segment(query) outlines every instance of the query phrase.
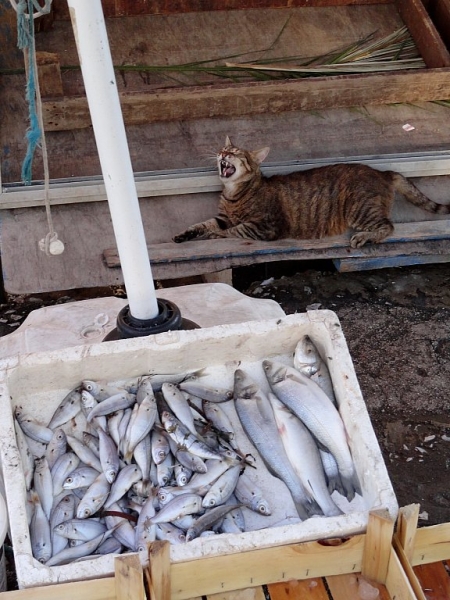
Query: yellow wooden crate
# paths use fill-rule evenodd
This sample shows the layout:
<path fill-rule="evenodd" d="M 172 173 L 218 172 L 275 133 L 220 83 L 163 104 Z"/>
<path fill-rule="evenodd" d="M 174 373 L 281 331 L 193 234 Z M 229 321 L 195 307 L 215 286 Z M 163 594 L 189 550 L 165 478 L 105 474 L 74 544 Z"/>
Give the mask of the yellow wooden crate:
<path fill-rule="evenodd" d="M 404 570 L 408 577 L 418 600 L 447 600 L 450 596 L 450 522 L 422 528 L 417 528 L 419 509 L 419 504 L 413 504 L 400 509 L 397 532 L 394 537 L 394 546 Z"/>
<path fill-rule="evenodd" d="M 142 568 L 138 554 L 133 554 L 115 557 L 115 576 L 100 579 L 52 585 L 2 593 L 0 600 L 99 600 L 185 600 L 205 596 L 210 600 L 262 600 L 269 595 L 272 600 L 299 599 L 320 600 L 332 598 L 336 600 L 350 600 L 362 598 L 358 591 L 361 579 L 379 590 L 378 600 L 418 600 L 392 543 L 394 520 L 385 510 L 371 511 L 366 533 L 345 538 L 315 541 L 247 551 L 237 554 L 203 558 L 172 563 L 170 559 L 170 543 L 156 542 L 149 545 L 149 566 Z"/>

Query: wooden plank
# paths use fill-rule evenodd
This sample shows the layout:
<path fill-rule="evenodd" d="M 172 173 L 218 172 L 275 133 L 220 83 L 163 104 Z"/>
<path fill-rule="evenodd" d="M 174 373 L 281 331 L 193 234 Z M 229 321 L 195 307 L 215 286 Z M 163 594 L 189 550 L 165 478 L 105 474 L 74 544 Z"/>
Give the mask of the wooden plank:
<path fill-rule="evenodd" d="M 394 563 L 393 557 L 396 557 L 401 566 L 402 573 L 406 576 L 417 600 L 427 600 L 420 583 L 415 573 L 408 557 L 406 554 L 401 542 L 398 534 L 395 534 L 393 541 L 393 546 L 395 550 L 392 555 L 390 566 Z"/>
<path fill-rule="evenodd" d="M 115 571 L 115 587 L 117 600 L 145 600 L 146 596 L 144 587 L 143 576 L 143 571 L 138 554 L 132 554 L 115 557 L 114 561 Z"/>
<path fill-rule="evenodd" d="M 151 600 L 171 600 L 171 580 L 170 549 L 170 543 L 165 541 L 159 542 L 160 541 L 149 544 L 149 565 L 144 572 L 146 577 Z M 190 593 L 189 598 L 196 595 Z"/>
<path fill-rule="evenodd" d="M 414 566 L 431 563 L 439 561 L 446 560 L 450 557 L 450 523 L 437 524 L 439 525 L 420 528 L 417 530 L 416 535 L 413 555 L 411 558 L 411 564 Z"/>
<path fill-rule="evenodd" d="M 418 518 L 421 505 L 416 503 L 400 508 L 397 523 L 397 529 L 396 534 L 406 556 L 409 561 L 412 556 L 415 542 L 415 538 L 418 524 Z"/>
<path fill-rule="evenodd" d="M 414 571 L 419 581 L 426 596 L 427 600 L 440 600 L 450 598 L 450 577 L 442 561 L 430 564 L 424 565 L 418 565 L 414 567 Z"/>
<path fill-rule="evenodd" d="M 361 567 L 363 545 L 365 536 L 360 534 L 337 546 L 326 546 L 316 542 L 311 542 L 261 549 L 235 554 L 212 557 L 202 559 L 201 568 L 194 560 L 180 563 L 173 563 L 171 568 L 172 600 L 183 600 L 193 596 L 217 593 L 295 579 L 315 578 L 327 574 L 331 575 L 359 571 Z"/>
<path fill-rule="evenodd" d="M 412 586 L 408 577 L 396 552 L 392 550 L 389 564 L 387 576 L 385 584 L 387 589 L 391 596 L 392 600 L 426 600 L 421 594 L 416 595 L 415 590 Z"/>
<path fill-rule="evenodd" d="M 395 520 L 390 516 L 388 511 L 383 509 L 371 511 L 369 515 L 361 573 L 364 579 L 380 583 L 384 583 L 386 580 L 391 551 L 392 553 L 392 540 Z"/>
<path fill-rule="evenodd" d="M 438 33 L 421 0 L 395 0 L 402 19 L 408 28 L 413 38 L 418 49 L 428 68 L 433 68 L 450 67 L 450 54 Z"/>
<path fill-rule="evenodd" d="M 445 255 L 424 255 L 406 256 L 398 255 L 398 256 L 374 258 L 334 259 L 333 264 L 340 273 L 389 268 L 416 265 L 445 263 L 450 262 L 450 254 Z"/>
<path fill-rule="evenodd" d="M 326 578 L 327 584 L 331 593 L 333 600 L 346 600 L 374 597 L 378 589 L 377 600 L 392 600 L 384 584 L 368 581 L 359 574 L 355 575 L 338 575 Z"/>
<path fill-rule="evenodd" d="M 301 171 L 331 164 L 354 163 L 362 163 L 379 170 L 393 170 L 409 177 L 443 176 L 450 173 L 450 151 L 445 151 L 397 154 L 381 156 L 354 156 L 298 161 L 269 162 L 262 166 L 262 172 L 267 176 Z M 136 191 L 139 198 L 163 197 L 168 195 L 216 192 L 221 191 L 222 186 L 215 168 L 209 169 L 180 169 L 176 171 L 161 171 L 135 174 Z M 96 201 L 105 201 L 107 197 L 102 177 L 86 177 L 81 180 L 73 179 L 66 181 L 54 181 L 50 183 L 49 197 L 51 205 Z M 43 206 L 45 202 L 45 192 L 43 184 L 34 184 L 30 186 L 10 185 L 0 188 L 0 208 L 10 209 Z"/>
<path fill-rule="evenodd" d="M 42 98 L 63 96 L 63 89 L 60 66 L 59 55 L 54 53 L 40 51 L 36 53 L 36 62 L 37 66 L 39 87 Z"/>
<path fill-rule="evenodd" d="M 242 589 L 228 592 L 215 594 L 211 594 L 207 596 L 207 600 L 265 600 L 264 592 L 262 587 L 258 585 L 258 587 Z M 270 600 L 274 600 L 273 598 Z"/>
<path fill-rule="evenodd" d="M 450 46 L 450 0 L 434 0 L 429 6 L 428 10 L 433 21 L 441 37 L 449 50 Z"/>
<path fill-rule="evenodd" d="M 389 245 L 401 243 L 437 240 L 447 240 L 450 232 L 448 220 L 407 223 L 396 223 L 393 233 L 380 244 L 367 245 L 359 249 L 353 249 L 349 247 L 349 232 L 343 235 L 326 237 L 322 239 L 300 240 L 286 239 L 269 242 L 234 238 L 224 239 L 191 241 L 180 244 L 171 243 L 153 244 L 148 246 L 150 258 L 153 264 L 165 262 L 170 264 L 213 259 L 221 259 L 226 260 L 243 258 L 250 255 L 256 262 L 260 257 L 263 261 L 271 257 L 274 261 L 276 256 L 284 259 L 289 259 L 290 255 L 296 259 L 303 253 L 326 251 L 330 252 L 329 258 L 368 258 L 385 255 Z M 104 249 L 103 255 L 106 265 L 111 268 L 121 266 L 116 248 Z M 331 256 L 334 250 L 338 252 L 335 256 Z M 402 254 L 396 249 L 395 255 Z"/>
<path fill-rule="evenodd" d="M 156 15 L 211 10 L 230 10 L 256 8 L 282 8 L 296 6 L 333 6 L 363 4 L 381 4 L 390 3 L 392 0 L 221 0 L 217 1 L 207 0 L 154 0 L 150 2 L 146 0 L 102 0 L 103 9 L 106 17 L 115 17 L 152 14 Z M 66 20 L 70 18 L 66 0 L 53 0 L 55 19 Z"/>
<path fill-rule="evenodd" d="M 91 600 L 116 600 L 116 593 L 114 576 L 105 578 L 38 587 L 19 590 L 13 590 L 5 592 L 0 592 L 0 600 L 79 600 L 83 598 Z"/>
<path fill-rule="evenodd" d="M 313 578 L 315 579 L 295 580 L 271 584 L 267 586 L 270 597 L 270 600 L 329 600 L 329 597 L 323 578 Z"/>
<path fill-rule="evenodd" d="M 165 89 L 154 92 L 121 93 L 120 98 L 125 125 L 139 125 L 157 122 L 234 115 L 252 115 L 268 113 L 276 114 L 285 111 L 306 110 L 310 111 L 331 108 L 361 106 L 367 104 L 383 104 L 407 102 L 418 102 L 447 99 L 450 82 L 450 68 L 428 70 L 422 69 L 415 72 L 379 73 L 367 75 L 348 75 L 291 80 L 244 83 L 197 86 Z M 43 101 L 43 117 L 45 130 L 50 132 L 92 127 L 86 97 L 65 97 L 61 99 Z"/>

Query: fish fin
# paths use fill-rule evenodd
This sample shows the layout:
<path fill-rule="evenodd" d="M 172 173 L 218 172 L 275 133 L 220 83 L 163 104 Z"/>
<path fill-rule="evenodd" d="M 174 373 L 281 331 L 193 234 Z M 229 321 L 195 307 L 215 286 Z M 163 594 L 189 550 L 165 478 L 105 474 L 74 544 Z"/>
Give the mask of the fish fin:
<path fill-rule="evenodd" d="M 346 477 L 341 475 L 341 479 L 344 489 L 344 496 L 346 496 L 348 501 L 351 502 L 356 494 L 362 495 L 360 483 L 357 475 L 354 470 L 352 477 Z"/>

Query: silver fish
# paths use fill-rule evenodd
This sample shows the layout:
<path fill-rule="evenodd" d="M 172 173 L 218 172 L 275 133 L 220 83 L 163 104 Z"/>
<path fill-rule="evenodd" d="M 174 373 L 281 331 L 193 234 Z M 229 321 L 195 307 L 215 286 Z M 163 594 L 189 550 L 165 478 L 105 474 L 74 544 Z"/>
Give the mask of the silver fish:
<path fill-rule="evenodd" d="M 177 443 L 180 448 L 185 449 L 201 458 L 221 459 L 220 455 L 210 450 L 209 447 L 196 437 L 177 419 L 172 415 L 166 411 L 164 411 L 161 416 L 162 422 L 165 429 L 173 440 Z"/>
<path fill-rule="evenodd" d="M 106 525 L 103 523 L 94 519 L 80 519 L 72 518 L 57 525 L 54 529 L 54 532 L 68 539 L 73 539 L 77 540 L 88 541 L 106 531 Z"/>
<path fill-rule="evenodd" d="M 156 539 L 161 540 L 168 541 L 172 544 L 184 544 L 186 541 L 186 537 L 185 532 L 181 529 L 170 523 L 160 523 L 155 525 L 156 531 Z"/>
<path fill-rule="evenodd" d="M 103 506 L 107 499 L 110 491 L 110 485 L 106 478 L 105 474 L 102 471 L 89 487 L 79 504 L 76 513 L 76 517 L 81 519 L 83 518 L 87 518 L 95 514 Z"/>
<path fill-rule="evenodd" d="M 105 522 L 108 528 L 114 528 L 113 535 L 122 545 L 132 551 L 136 551 L 135 534 L 135 529 L 126 518 L 110 515 L 109 513 L 105 517 Z M 117 504 L 113 504 L 109 510 L 116 512 L 122 512 L 120 506 Z"/>
<path fill-rule="evenodd" d="M 281 402 L 287 406 L 308 428 L 317 440 L 331 452 L 336 460 L 344 487 L 349 501 L 354 497 L 355 489 L 360 489 L 352 457 L 348 446 L 345 428 L 339 413 L 329 398 L 315 382 L 300 373 L 294 379 L 288 376 L 287 367 L 275 361 L 263 360 L 263 367 L 272 390 Z"/>
<path fill-rule="evenodd" d="M 265 516 L 271 516 L 271 509 L 269 503 L 264 497 L 262 492 L 256 484 L 248 475 L 245 470 L 239 478 L 235 488 L 234 493 L 238 501 L 253 511 Z"/>
<path fill-rule="evenodd" d="M 173 463 L 173 456 L 170 452 L 166 457 L 163 462 L 159 463 L 156 467 L 157 475 L 157 482 L 159 486 L 164 487 L 170 480 L 172 475 Z"/>
<path fill-rule="evenodd" d="M 329 370 L 318 349 L 309 336 L 305 335 L 298 343 L 294 352 L 294 367 L 299 371 L 310 378 L 318 384 L 332 401 L 336 405 L 336 400 L 332 380 Z"/>
<path fill-rule="evenodd" d="M 117 502 L 126 494 L 133 484 L 141 480 L 142 478 L 142 474 L 138 466 L 134 464 L 127 465 L 121 469 L 111 487 L 109 495 L 104 505 L 106 509 L 112 504 Z"/>
<path fill-rule="evenodd" d="M 197 436 L 197 432 L 194 423 L 194 419 L 189 405 L 183 393 L 174 385 L 170 383 L 163 383 L 161 389 L 163 395 L 169 407 L 177 419 L 183 423 L 194 436 Z"/>
<path fill-rule="evenodd" d="M 176 464 L 174 468 L 175 479 L 178 486 L 185 486 L 189 481 L 192 475 L 192 471 L 181 464 Z"/>
<path fill-rule="evenodd" d="M 81 405 L 82 411 L 84 415 L 87 419 L 90 412 L 97 406 L 98 402 L 91 393 L 86 390 L 82 390 L 81 395 Z M 92 425 L 96 428 L 100 428 L 105 430 L 107 426 L 107 421 L 105 416 L 99 416 L 95 418 L 94 417 Z M 88 426 L 90 426 L 90 422 L 88 422 Z"/>
<path fill-rule="evenodd" d="M 300 420 L 273 394 L 269 394 L 269 399 L 272 405 L 277 426 L 288 457 L 305 488 L 319 504 L 325 516 L 335 516 L 343 513 L 333 501 L 329 492 L 318 447 L 310 432 Z"/>
<path fill-rule="evenodd" d="M 102 466 L 100 461 L 98 457 L 80 440 L 73 436 L 67 435 L 67 442 L 70 447 L 73 451 L 80 459 L 80 461 L 93 468 L 100 472 L 102 471 Z"/>
<path fill-rule="evenodd" d="M 189 493 L 184 493 L 174 498 L 167 503 L 155 516 L 151 518 L 151 523 L 171 522 L 175 519 L 189 514 L 198 513 L 202 508 L 202 497 L 198 495 Z"/>
<path fill-rule="evenodd" d="M 120 463 L 116 445 L 111 437 L 106 432 L 101 429 L 98 430 L 99 438 L 100 461 L 102 469 L 105 474 L 107 481 L 111 484 L 113 483 L 120 469 Z"/>
<path fill-rule="evenodd" d="M 137 444 L 135 448 L 133 453 L 134 459 L 136 463 L 139 467 L 142 473 L 143 482 L 147 484 L 150 480 L 151 456 L 151 440 L 150 435 L 147 435 Z"/>
<path fill-rule="evenodd" d="M 103 542 L 98 546 L 95 552 L 95 555 L 120 554 L 122 551 L 123 546 L 117 539 L 113 537 L 109 537 Z"/>
<path fill-rule="evenodd" d="M 21 406 L 16 406 L 14 410 L 14 415 L 22 430 L 25 435 L 34 440 L 41 443 L 48 444 L 51 440 L 53 436 L 53 430 L 30 417 L 26 416 Z"/>
<path fill-rule="evenodd" d="M 149 434 L 155 422 L 157 411 L 155 396 L 146 395 L 140 403 L 136 403 L 133 409 L 128 427 L 125 434 L 123 449 L 124 458 L 125 462 L 130 461 L 133 453 L 136 446 L 143 438 Z"/>
<path fill-rule="evenodd" d="M 314 345 L 311 339 L 308 335 L 304 335 L 297 344 L 294 353 L 294 367 L 303 374 L 309 377 L 316 373 L 319 367 L 319 361 L 321 360 L 316 347 Z"/>
<path fill-rule="evenodd" d="M 39 562 L 45 564 L 52 555 L 52 551 L 51 534 L 49 521 L 45 513 L 37 494 L 32 494 L 32 501 L 34 505 L 34 510 L 30 525 L 30 538 L 33 555 Z"/>
<path fill-rule="evenodd" d="M 51 472 L 46 457 L 35 459 L 34 488 L 40 500 L 41 505 L 47 518 L 49 520 L 53 504 L 53 484 Z"/>
<path fill-rule="evenodd" d="M 224 515 L 236 508 L 241 507 L 238 503 L 237 505 L 221 505 L 207 510 L 202 516 L 198 517 L 193 525 L 187 530 L 186 537 L 186 541 L 190 541 L 201 535 L 204 531 L 208 530 L 218 521 L 224 517 Z"/>
<path fill-rule="evenodd" d="M 146 501 L 141 508 L 135 530 L 135 545 L 138 550 L 142 547 L 145 547 L 147 542 L 152 541 L 150 538 L 156 539 L 156 525 L 151 525 L 149 521 L 156 514 L 153 500 L 155 499 L 151 496 Z"/>
<path fill-rule="evenodd" d="M 235 432 L 231 420 L 220 406 L 220 404 L 209 402 L 211 401 L 203 400 L 203 411 L 207 418 L 213 425 L 218 432 L 224 435 L 226 440 L 236 449 L 235 440 Z"/>
<path fill-rule="evenodd" d="M 86 431 L 84 431 L 82 435 L 82 440 L 85 445 L 98 457 L 100 457 L 100 448 L 99 444 L 98 431 L 96 436 Z M 106 430 L 102 428 L 103 432 Z"/>
<path fill-rule="evenodd" d="M 154 394 L 154 390 L 152 385 L 151 376 L 147 376 L 142 378 L 139 380 L 136 392 L 136 400 L 138 404 L 141 404 L 145 397 L 146 398 L 155 400 Z"/>
<path fill-rule="evenodd" d="M 33 455 L 27 441 L 27 439 L 18 422 L 14 418 L 14 425 L 16 436 L 17 444 L 21 460 L 24 476 L 26 488 L 29 492 L 31 488 L 34 471 L 34 460 Z"/>
<path fill-rule="evenodd" d="M 73 470 L 66 478 L 63 483 L 63 489 L 67 490 L 79 488 L 86 488 L 90 486 L 98 476 L 100 472 L 93 468 L 88 466 L 82 466 Z"/>
<path fill-rule="evenodd" d="M 179 388 L 204 400 L 208 400 L 212 402 L 225 402 L 231 400 L 233 397 L 233 392 L 234 391 L 222 388 L 215 388 L 207 386 L 194 379 L 189 379 L 179 384 Z"/>
<path fill-rule="evenodd" d="M 98 403 L 89 413 L 87 417 L 87 421 L 90 422 L 95 418 L 99 416 L 105 416 L 115 412 L 121 409 L 125 409 L 133 406 L 136 401 L 136 396 L 126 392 L 120 392 Z"/>
<path fill-rule="evenodd" d="M 66 452 L 67 440 L 65 431 L 60 427 L 55 429 L 52 438 L 48 444 L 46 449 L 45 456 L 47 459 L 50 468 L 52 468 L 58 458 Z"/>
<path fill-rule="evenodd" d="M 58 406 L 48 424 L 48 428 L 53 429 L 57 428 L 66 423 L 77 415 L 81 409 L 81 397 L 80 388 L 73 389 L 64 398 Z"/>
<path fill-rule="evenodd" d="M 241 465 L 236 465 L 231 467 L 215 481 L 203 499 L 202 504 L 203 508 L 208 508 L 220 505 L 225 503 L 234 491 L 241 471 Z"/>
<path fill-rule="evenodd" d="M 113 530 L 108 530 L 91 540 L 65 549 L 54 555 L 48 560 L 44 564 L 49 567 L 67 564 L 75 560 L 91 555 L 106 538 L 113 534 Z"/>
<path fill-rule="evenodd" d="M 302 519 L 306 519 L 313 514 L 317 514 L 314 504 L 309 497 L 292 466 L 287 456 L 280 438 L 274 418 L 269 419 L 264 408 L 268 401 L 263 395 L 258 385 L 241 369 L 237 369 L 235 373 L 235 380 L 234 389 L 236 410 L 245 432 L 258 451 L 270 472 L 284 482 L 288 488 L 294 501 L 298 514 Z"/>
<path fill-rule="evenodd" d="M 336 491 L 345 497 L 346 493 L 342 484 L 337 463 L 333 456 L 330 452 L 319 449 L 320 456 L 327 480 L 328 484 L 328 489 L 330 494 Z"/>
<path fill-rule="evenodd" d="M 75 496 L 69 493 L 62 498 L 54 507 L 52 510 L 50 521 L 50 526 L 52 545 L 52 554 L 56 554 L 67 547 L 69 541 L 55 532 L 55 528 L 61 523 L 65 521 L 73 518 L 75 509 Z"/>
<path fill-rule="evenodd" d="M 170 451 L 170 447 L 169 442 L 165 434 L 155 428 L 151 433 L 151 451 L 153 460 L 156 465 L 163 461 L 167 455 Z"/>
<path fill-rule="evenodd" d="M 207 468 L 203 459 L 197 456 L 186 450 L 178 449 L 175 454 L 175 459 L 183 466 L 189 470 L 195 472 L 202 473 L 206 472 Z"/>
<path fill-rule="evenodd" d="M 72 452 L 67 452 L 59 457 L 51 469 L 51 474 L 53 485 L 53 495 L 55 496 L 59 494 L 63 491 L 63 485 L 69 474 L 77 468 L 80 462 L 79 456 Z"/>
<path fill-rule="evenodd" d="M 241 506 L 238 502 L 234 494 L 232 494 L 225 504 L 228 505 L 236 505 L 231 511 L 224 515 L 220 528 L 221 533 L 237 533 L 244 532 L 246 527 L 245 524 L 245 518 Z"/>
<path fill-rule="evenodd" d="M 120 439 L 119 426 L 124 414 L 124 410 L 122 409 L 114 413 L 110 414 L 107 420 L 107 430 L 109 434 L 113 439 L 117 447 L 119 447 L 121 438 Z"/>
<path fill-rule="evenodd" d="M 105 400 L 112 396 L 121 393 L 128 391 L 124 388 L 109 385 L 105 382 L 88 380 L 84 380 L 81 385 L 81 389 L 88 391 L 96 400 L 100 402 Z"/>

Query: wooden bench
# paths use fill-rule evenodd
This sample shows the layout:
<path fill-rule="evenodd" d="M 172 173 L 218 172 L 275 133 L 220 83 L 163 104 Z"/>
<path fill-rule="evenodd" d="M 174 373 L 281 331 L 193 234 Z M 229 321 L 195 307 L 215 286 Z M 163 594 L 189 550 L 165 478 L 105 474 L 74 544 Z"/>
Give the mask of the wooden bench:
<path fill-rule="evenodd" d="M 215 272 L 237 267 L 284 260 L 305 260 L 332 259 L 340 271 L 360 270 L 450 261 L 450 222 L 446 220 L 409 223 L 397 223 L 393 234 L 380 244 L 368 245 L 360 249 L 352 249 L 349 245 L 350 235 L 335 236 L 319 240 L 294 240 L 290 239 L 268 242 L 238 239 L 223 239 L 186 242 L 182 244 L 169 243 L 153 244 L 148 247 L 153 273 L 156 279 L 169 279 Z M 103 250 L 103 254 L 106 265 L 110 268 L 120 268 L 120 262 L 116 247 Z"/>

